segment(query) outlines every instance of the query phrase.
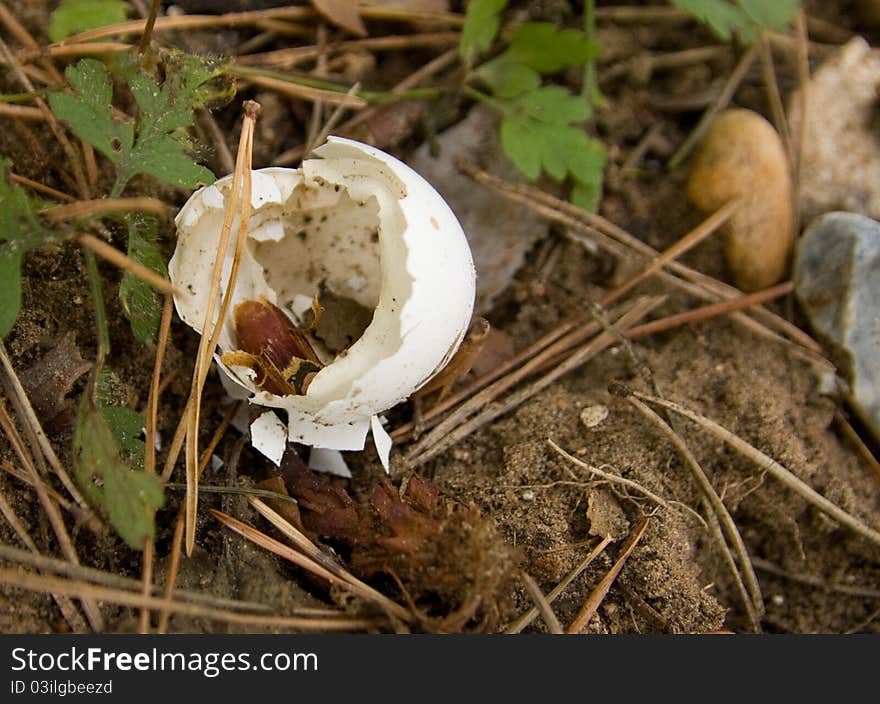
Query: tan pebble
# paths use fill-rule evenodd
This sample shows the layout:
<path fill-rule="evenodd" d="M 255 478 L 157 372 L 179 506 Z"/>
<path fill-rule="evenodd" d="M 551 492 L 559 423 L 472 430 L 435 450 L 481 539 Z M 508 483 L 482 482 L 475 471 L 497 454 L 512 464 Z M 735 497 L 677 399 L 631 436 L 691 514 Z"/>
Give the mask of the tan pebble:
<path fill-rule="evenodd" d="M 746 291 L 760 290 L 778 282 L 785 273 L 793 241 L 793 219 L 791 181 L 785 151 L 778 133 L 766 119 L 753 111 L 742 109 L 732 109 L 720 113 L 711 126 L 693 162 L 688 184 L 688 195 L 692 202 L 704 212 L 714 212 L 731 200 L 741 196 L 742 203 L 725 227 L 725 255 L 737 286 Z"/>
<path fill-rule="evenodd" d="M 596 427 L 600 424 L 607 418 L 609 411 L 606 405 L 597 404 L 589 406 L 583 409 L 580 415 L 580 419 L 586 428 L 591 429 Z"/>

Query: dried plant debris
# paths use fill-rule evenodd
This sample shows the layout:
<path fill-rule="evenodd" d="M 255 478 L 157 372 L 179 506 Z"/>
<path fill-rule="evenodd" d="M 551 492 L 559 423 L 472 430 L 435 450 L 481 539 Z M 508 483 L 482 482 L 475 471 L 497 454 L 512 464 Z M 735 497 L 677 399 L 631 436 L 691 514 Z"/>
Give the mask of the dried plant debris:
<path fill-rule="evenodd" d="M 442 494 L 438 486 L 417 475 L 412 476 L 402 492 L 385 476 L 371 482 L 364 498 L 356 497 L 334 479 L 311 472 L 296 454 L 288 452 L 280 468 L 288 493 L 297 500 L 304 530 L 348 553 L 348 568 L 361 579 L 382 581 L 392 590 L 400 590 L 402 596 L 422 618 L 422 627 L 436 632 L 493 631 L 509 616 L 518 552 L 501 538 L 493 521 L 481 515 L 476 508 L 457 505 Z"/>
<path fill-rule="evenodd" d="M 67 398 L 77 381 L 91 369 L 91 363 L 83 359 L 77 346 L 74 332 L 70 331 L 64 335 L 58 343 L 42 357 L 21 374 L 22 382 L 37 415 L 50 430 L 56 430 L 63 416 L 71 423 L 74 414 L 75 404 L 73 400 Z"/>

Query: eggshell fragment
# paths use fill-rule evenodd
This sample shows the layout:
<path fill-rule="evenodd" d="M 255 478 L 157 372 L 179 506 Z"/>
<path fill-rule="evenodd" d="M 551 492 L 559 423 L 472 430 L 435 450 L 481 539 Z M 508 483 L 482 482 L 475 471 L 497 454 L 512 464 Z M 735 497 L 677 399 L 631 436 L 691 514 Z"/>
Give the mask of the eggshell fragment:
<path fill-rule="evenodd" d="M 713 212 L 735 198 L 742 198 L 742 203 L 725 227 L 725 255 L 737 286 L 746 291 L 760 290 L 778 282 L 785 273 L 794 239 L 791 181 L 785 151 L 778 133 L 768 121 L 753 111 L 741 109 L 723 111 L 713 122 L 693 162 L 688 184 L 688 194 L 692 202 L 704 212 Z"/>
<path fill-rule="evenodd" d="M 273 462 L 276 466 L 280 466 L 281 460 L 287 444 L 287 430 L 284 425 L 272 411 L 267 411 L 259 416 L 250 426 L 252 446 Z"/>
<path fill-rule="evenodd" d="M 361 450 L 375 415 L 406 399 L 448 363 L 466 333 L 474 305 L 475 271 L 467 241 L 454 213 L 430 185 L 408 166 L 380 150 L 346 139 L 332 137 L 297 169 L 269 168 L 253 172 L 252 205 L 247 240 L 227 317 L 222 322 L 217 360 L 222 376 L 249 396 L 252 403 L 287 411 L 289 440 L 314 446 L 339 450 Z M 236 332 L 232 311 L 243 300 L 265 297 L 299 323 L 296 313 L 324 287 L 373 311 L 371 324 L 349 348 L 335 353 L 316 343 L 314 349 L 326 366 L 313 377 L 304 395 L 274 395 L 257 387 L 252 369 L 222 364 L 220 355 L 236 351 Z M 204 324 L 212 267 L 217 256 L 223 256 L 222 288 L 226 290 L 235 243 L 222 254 L 217 249 L 232 178 L 228 176 L 194 194 L 177 215 L 178 244 L 169 266 L 170 278 L 179 292 L 174 301 L 181 319 L 201 333 Z M 377 444 L 385 443 L 380 424 Z"/>

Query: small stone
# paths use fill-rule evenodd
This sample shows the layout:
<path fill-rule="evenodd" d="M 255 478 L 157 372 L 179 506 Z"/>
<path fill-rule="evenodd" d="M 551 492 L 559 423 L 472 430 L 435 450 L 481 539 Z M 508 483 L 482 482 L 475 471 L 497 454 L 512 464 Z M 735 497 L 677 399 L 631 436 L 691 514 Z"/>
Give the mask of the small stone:
<path fill-rule="evenodd" d="M 880 313 L 880 223 L 865 216 L 853 213 L 833 212 L 822 216 L 812 222 L 799 243 L 795 266 L 795 292 L 814 330 L 831 348 L 850 384 L 853 405 L 876 436 L 880 439 Z"/>
<path fill-rule="evenodd" d="M 605 406 L 600 404 L 595 404 L 584 408 L 581 412 L 580 417 L 581 421 L 588 430 L 596 427 L 606 419 L 609 413 L 609 409 Z"/>
<path fill-rule="evenodd" d="M 688 195 L 692 202 L 705 213 L 714 212 L 735 198 L 742 198 L 742 203 L 725 227 L 725 256 L 737 286 L 746 291 L 756 291 L 776 284 L 785 273 L 794 237 L 791 182 L 786 154 L 780 137 L 773 126 L 759 114 L 746 109 L 731 109 L 720 113 L 709 129 L 693 162 L 688 184 Z"/>
<path fill-rule="evenodd" d="M 798 91 L 791 96 L 789 107 L 793 135 L 803 129 L 803 150 L 798 193 L 800 214 L 805 222 L 830 211 L 845 211 L 858 213 L 880 219 L 880 152 L 877 148 L 877 92 L 880 74 L 880 57 L 862 37 L 856 37 L 824 61 L 808 82 L 805 97 Z M 800 126 L 804 106 L 806 110 L 806 124 Z"/>

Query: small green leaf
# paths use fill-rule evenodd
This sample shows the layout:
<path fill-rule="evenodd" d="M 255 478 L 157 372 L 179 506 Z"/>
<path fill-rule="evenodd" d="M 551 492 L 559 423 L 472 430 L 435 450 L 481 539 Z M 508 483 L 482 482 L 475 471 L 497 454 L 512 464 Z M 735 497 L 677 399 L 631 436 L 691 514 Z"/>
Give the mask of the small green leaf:
<path fill-rule="evenodd" d="M 170 136 L 163 135 L 150 140 L 139 140 L 137 145 L 130 155 L 131 173 L 142 173 L 152 176 L 165 183 L 184 189 L 193 189 L 202 184 L 211 184 L 215 179 L 213 172 L 203 166 L 196 164 L 184 150 L 189 146 L 190 142 L 186 137 L 178 135 Z"/>
<path fill-rule="evenodd" d="M 606 153 L 604 146 L 598 140 L 587 138 L 587 143 L 584 148 L 573 154 L 568 164 L 574 183 L 570 196 L 571 202 L 588 211 L 594 211 L 598 206 L 601 199 Z"/>
<path fill-rule="evenodd" d="M 601 199 L 602 192 L 601 181 L 598 183 L 588 183 L 575 180 L 569 199 L 571 203 L 589 212 L 594 212 L 598 206 Z"/>
<path fill-rule="evenodd" d="M 13 327 L 20 311 L 22 291 L 21 284 L 21 266 L 24 255 L 30 249 L 43 243 L 60 238 L 55 233 L 43 227 L 38 221 L 34 212 L 34 204 L 23 190 L 7 180 L 6 173 L 10 162 L 6 159 L 0 158 L 0 337 L 5 337 Z"/>
<path fill-rule="evenodd" d="M 569 66 L 582 66 L 595 59 L 598 53 L 597 47 L 582 31 L 574 29 L 559 29 L 553 23 L 537 22 L 531 22 L 521 25 L 511 36 L 509 46 L 502 56 L 503 60 L 527 66 L 541 73 L 555 73 Z"/>
<path fill-rule="evenodd" d="M 208 169 L 195 163 L 188 154 L 192 147 L 192 140 L 183 129 L 192 125 L 192 110 L 220 94 L 229 93 L 214 86 L 214 79 L 219 79 L 224 65 L 219 61 L 184 55 L 180 52 L 165 52 L 164 57 L 165 80 L 160 84 L 132 59 L 121 60 L 120 72 L 126 79 L 140 109 L 136 126 L 116 119 L 112 113 L 113 86 L 106 68 L 95 59 L 84 59 L 67 69 L 66 74 L 75 94 L 58 92 L 50 94 L 50 104 L 54 113 L 69 124 L 77 135 L 95 147 L 116 165 L 118 193 L 134 175 L 146 174 L 177 187 L 191 189 L 203 183 L 212 183 L 215 177 Z"/>
<path fill-rule="evenodd" d="M 127 544 L 135 549 L 143 549 L 144 543 L 155 535 L 154 512 L 164 504 L 163 489 L 157 477 L 132 469 L 122 461 L 118 442 L 104 412 L 94 403 L 91 388 L 84 395 L 80 405 L 74 439 L 74 466 L 77 483 L 93 506 L 109 517 L 110 523 Z M 131 425 L 131 417 L 123 419 L 120 414 L 110 414 L 119 416 L 113 421 Z"/>
<path fill-rule="evenodd" d="M 102 406 L 101 409 L 108 426 L 117 442 L 121 459 L 128 465 L 137 470 L 143 470 L 145 452 L 145 442 L 140 438 L 145 425 L 145 420 L 141 414 L 129 408 L 117 406 Z"/>
<path fill-rule="evenodd" d="M 464 61 L 470 61 L 473 55 L 486 52 L 490 49 L 500 27 L 500 15 L 507 4 L 507 0 L 470 0 L 467 7 L 465 21 L 461 34 L 459 52 Z"/>
<path fill-rule="evenodd" d="M 52 42 L 56 42 L 70 35 L 88 30 L 116 24 L 126 21 L 126 3 L 122 0 L 63 0 L 50 17 L 49 36 Z"/>
<path fill-rule="evenodd" d="M 129 318 L 134 337 L 141 343 L 156 339 L 160 323 L 162 302 L 161 297 L 153 287 L 129 272 L 124 273 L 120 286 L 119 295 L 124 309 Z M 128 256 L 164 277 L 167 273 L 165 259 L 157 241 L 158 224 L 155 218 L 130 215 L 127 219 L 128 229 Z"/>
<path fill-rule="evenodd" d="M 541 83 L 541 78 L 537 71 L 525 65 L 511 62 L 499 58 L 485 63 L 478 68 L 475 72 L 491 89 L 495 96 L 503 99 L 516 97 L 524 93 L 537 89 Z"/>
<path fill-rule="evenodd" d="M 21 264 L 23 252 L 21 248 L 16 248 L 8 243 L 4 243 L 0 248 L 0 338 L 5 337 L 12 329 L 18 317 L 21 305 Z"/>
<path fill-rule="evenodd" d="M 532 119 L 545 124 L 556 125 L 566 125 L 585 121 L 589 117 L 590 108 L 585 97 L 580 95 L 574 95 L 561 86 L 550 85 L 541 87 L 510 100 L 499 103 L 505 114 L 519 120 L 526 119 Z"/>
<path fill-rule="evenodd" d="M 784 29 L 793 19 L 798 9 L 797 0 L 733 0 L 670 0 L 674 6 L 690 14 L 713 30 L 722 40 L 729 41 L 735 33 L 746 43 L 754 42 L 761 28 L 776 30 Z"/>
<path fill-rule="evenodd" d="M 737 3 L 753 22 L 759 26 L 770 30 L 780 32 L 784 31 L 796 16 L 799 8 L 798 0 L 774 0 L 770 3 L 766 0 L 737 0 Z"/>
<path fill-rule="evenodd" d="M 134 142 L 134 130 L 133 125 L 116 120 L 111 112 L 113 92 L 112 82 L 104 64 L 94 59 L 86 58 L 66 69 L 65 74 L 71 86 L 75 91 L 74 95 L 62 92 L 54 92 L 49 95 L 50 107 L 55 115 L 69 124 L 78 137 L 90 144 L 112 161 L 118 164 L 131 149 Z"/>
<path fill-rule="evenodd" d="M 527 122 L 508 119 L 502 119 L 500 127 L 500 137 L 503 150 L 521 172 L 531 180 L 537 179 L 540 175 L 542 159 L 539 141 L 534 139 L 529 130 L 529 126 Z"/>

